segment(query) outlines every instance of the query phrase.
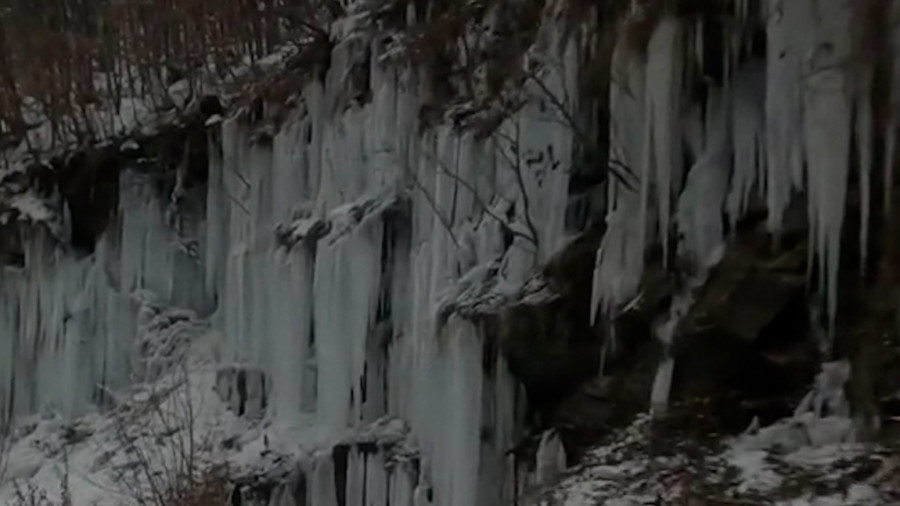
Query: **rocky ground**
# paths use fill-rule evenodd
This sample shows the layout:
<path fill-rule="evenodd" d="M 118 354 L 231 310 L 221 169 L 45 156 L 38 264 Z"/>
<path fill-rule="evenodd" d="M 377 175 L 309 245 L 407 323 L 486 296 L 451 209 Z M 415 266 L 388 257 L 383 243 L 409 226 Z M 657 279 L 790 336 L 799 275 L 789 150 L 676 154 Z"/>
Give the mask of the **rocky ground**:
<path fill-rule="evenodd" d="M 629 506 L 652 505 L 725 506 L 787 505 L 794 506 L 884 505 L 900 503 L 900 459 L 895 447 L 857 443 L 832 443 L 791 447 L 763 444 L 763 432 L 707 442 L 652 436 L 651 423 L 647 417 L 639 417 L 634 423 L 609 437 L 609 442 L 589 451 L 582 462 L 567 471 L 558 484 L 533 493 L 526 504 L 546 506 Z M 779 425 L 780 437 L 790 438 L 791 424 Z"/>

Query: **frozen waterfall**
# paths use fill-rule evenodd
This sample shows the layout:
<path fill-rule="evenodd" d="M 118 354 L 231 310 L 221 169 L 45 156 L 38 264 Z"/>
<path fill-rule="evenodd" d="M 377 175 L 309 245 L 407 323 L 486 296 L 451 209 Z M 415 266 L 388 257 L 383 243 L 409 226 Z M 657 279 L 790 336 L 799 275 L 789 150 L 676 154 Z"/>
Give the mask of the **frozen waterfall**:
<path fill-rule="evenodd" d="M 19 222 L 25 265 L 0 268 L 0 414 L 5 418 L 50 412 L 76 416 L 108 401 L 105 393 L 151 373 L 133 360 L 151 315 L 159 326 L 188 321 L 221 337 L 219 391 L 246 416 L 309 428 L 318 437 L 291 480 L 303 483 L 309 503 L 297 501 L 284 483 L 269 504 L 293 506 L 490 506 L 502 504 L 523 489 L 512 450 L 523 436 L 521 388 L 477 311 L 520 290 L 571 238 L 565 224 L 578 135 L 539 94 L 548 92 L 567 109 L 578 111 L 589 30 L 571 34 L 555 17 L 545 16 L 537 45 L 560 62 L 540 69 L 540 90 L 524 79 L 531 100 L 498 123 L 496 137 L 487 139 L 452 124 L 424 125 L 419 113 L 429 94 L 418 70 L 382 61 L 382 40 L 355 35 L 336 41 L 326 75 L 297 84 L 296 101 L 288 111 L 260 107 L 262 126 L 237 113 L 205 125 L 207 164 L 203 183 L 179 190 L 178 199 L 153 176 L 161 161 L 128 159 L 119 170 L 117 208 L 92 252 L 77 254 L 62 246 L 52 227 L 18 218 Z M 610 324 L 640 296 L 648 249 L 660 247 L 664 266 L 690 274 L 655 335 L 668 351 L 677 325 L 693 303 L 690 291 L 716 263 L 742 215 L 762 200 L 771 233 L 782 231 L 786 209 L 798 193 L 806 194 L 810 227 L 810 258 L 832 325 L 837 311 L 837 278 L 851 167 L 859 167 L 860 199 L 865 204 L 859 241 L 865 259 L 875 169 L 873 104 L 867 99 L 872 79 L 856 79 L 842 64 L 853 52 L 852 3 L 845 0 L 725 1 L 742 27 L 726 46 L 702 19 L 661 15 L 639 49 L 630 37 L 618 37 L 610 62 L 608 158 L 628 169 L 633 181 L 608 180 L 594 206 L 605 208 L 606 220 L 593 274 L 592 318 Z M 565 469 L 566 450 L 555 432 L 541 443 L 541 481 Z M 649 400 L 655 412 L 664 412 L 677 363 L 665 353 Z M 346 91 L 362 38 L 366 43 L 367 101 L 349 101 Z M 765 47 L 754 46 L 752 32 L 763 32 Z M 59 210 L 61 228 L 71 227 L 71 217 Z M 892 136 L 883 148 L 893 157 Z"/>

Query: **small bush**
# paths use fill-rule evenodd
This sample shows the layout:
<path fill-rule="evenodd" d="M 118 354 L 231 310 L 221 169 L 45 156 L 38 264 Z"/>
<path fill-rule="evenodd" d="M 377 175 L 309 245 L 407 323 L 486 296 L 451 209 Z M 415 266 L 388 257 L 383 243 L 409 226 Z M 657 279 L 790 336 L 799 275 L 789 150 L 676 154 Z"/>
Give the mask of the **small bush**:
<path fill-rule="evenodd" d="M 116 470 L 112 477 L 123 495 L 138 506 L 203 506 L 223 504 L 229 495 L 230 472 L 227 465 L 209 461 L 209 453 L 216 445 L 211 434 L 198 432 L 197 422 L 197 405 L 186 364 L 172 370 L 171 384 L 164 388 L 156 388 L 146 401 L 133 404 L 123 404 L 113 413 L 115 436 L 119 446 L 128 457 L 128 464 Z"/>

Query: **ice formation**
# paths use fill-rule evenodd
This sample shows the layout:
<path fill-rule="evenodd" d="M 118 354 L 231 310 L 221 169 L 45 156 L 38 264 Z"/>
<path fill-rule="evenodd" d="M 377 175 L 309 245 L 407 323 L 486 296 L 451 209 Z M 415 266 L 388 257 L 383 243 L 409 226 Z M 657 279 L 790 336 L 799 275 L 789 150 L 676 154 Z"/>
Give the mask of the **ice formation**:
<path fill-rule="evenodd" d="M 670 237 L 669 218 L 675 207 L 671 194 L 681 195 L 676 220 L 685 242 L 678 254 L 697 255 L 697 248 L 723 234 L 717 210 L 727 211 L 733 225 L 747 206 L 754 189 L 766 192 L 770 229 L 777 233 L 793 193 L 804 189 L 809 195 L 809 216 L 821 284 L 827 289 L 828 315 L 833 321 L 837 301 L 837 270 L 850 158 L 851 137 L 860 145 L 861 199 L 870 201 L 871 141 L 871 112 L 867 100 L 867 80 L 851 80 L 845 65 L 853 52 L 852 7 L 847 2 L 770 1 L 767 7 L 767 58 L 738 61 L 744 49 L 741 45 L 726 60 L 735 67 L 733 79 L 713 88 L 702 107 L 707 112 L 696 127 L 695 115 L 677 116 L 687 101 L 680 76 L 694 65 L 703 65 L 692 51 L 679 45 L 684 37 L 675 35 L 693 21 L 666 19 L 658 24 L 647 48 L 648 56 L 645 64 L 626 47 L 618 48 L 613 70 L 611 156 L 640 169 L 642 184 L 637 196 L 623 191 L 614 192 L 608 234 L 600 251 L 595 276 L 595 301 L 609 312 L 636 292 L 642 267 L 634 255 L 620 254 L 631 244 L 645 245 L 658 239 L 665 249 Z M 694 160 L 683 192 L 679 148 L 683 143 L 694 148 Z M 655 208 L 660 226 L 651 227 L 646 216 Z M 860 241 L 867 243 L 865 214 Z M 631 217 L 631 223 L 618 219 L 620 213 Z M 683 140 L 677 138 L 678 130 L 685 132 Z M 708 212 L 691 212 L 691 206 Z"/>
<path fill-rule="evenodd" d="M 566 458 L 565 449 L 563 445 L 558 431 L 552 430 L 548 430 L 542 434 L 536 457 L 536 481 L 540 484 L 548 484 L 560 474 L 566 470 Z"/>
<path fill-rule="evenodd" d="M 499 504 L 516 490 L 508 452 L 517 434 L 518 388 L 502 357 L 485 349 L 485 328 L 458 308 L 512 292 L 564 243 L 568 172 L 555 161 L 573 158 L 573 131 L 539 104 L 529 103 L 499 126 L 502 137 L 516 139 L 518 146 L 504 148 L 447 124 L 422 129 L 418 119 L 425 89 L 416 71 L 381 63 L 378 42 L 357 34 L 336 43 L 325 78 L 297 84 L 298 101 L 274 130 L 261 134 L 243 118 L 214 116 L 204 122 L 209 136 L 208 180 L 171 201 L 137 162 L 121 171 L 119 207 L 92 255 L 76 256 L 57 247 L 67 216 L 52 216 L 21 195 L 15 199 L 21 213 L 53 226 L 23 226 L 25 267 L 0 270 L 0 405 L 6 418 L 44 411 L 82 414 L 140 373 L 155 376 L 174 341 L 190 336 L 204 318 L 215 333 L 222 366 L 214 389 L 241 415 L 303 426 L 317 435 L 302 472 L 313 506 L 353 504 L 467 506 Z M 654 27 L 643 54 L 623 38 L 612 56 L 610 157 L 633 172 L 635 190 L 611 178 L 607 190 L 607 230 L 597 254 L 593 283 L 593 318 L 611 319 L 639 295 L 646 249 L 661 244 L 664 258 L 684 262 L 698 279 L 719 259 L 728 234 L 755 197 L 764 196 L 771 231 L 777 232 L 794 193 L 807 192 L 812 250 L 832 323 L 836 311 L 838 262 L 853 142 L 858 146 L 862 203 L 872 200 L 872 105 L 865 100 L 868 80 L 853 81 L 842 63 L 852 52 L 851 3 L 844 0 L 769 0 L 757 14 L 749 11 L 750 2 L 733 2 L 738 20 L 766 24 L 766 55 L 753 54 L 738 36 L 717 62 L 705 61 L 703 21 L 664 16 Z M 562 58 L 541 80 L 567 107 L 578 108 L 579 37 L 565 38 L 554 20 L 545 20 L 550 53 Z M 342 89 L 362 40 L 371 46 L 367 103 L 345 104 Z M 665 410 L 675 363 L 667 356 L 660 366 L 650 402 L 656 411 Z M 149 327 L 169 337 L 144 365 L 131 361 L 134 346 Z M 691 301 L 689 283 L 657 334 L 667 347 Z M 559 438 L 550 434 L 541 445 L 542 477 L 563 468 Z M 698 98 L 686 85 L 696 72 L 725 66 L 710 92 Z M 536 160 L 519 173 L 510 161 L 515 156 Z M 865 253 L 868 214 L 863 214 L 860 240 Z M 281 489 L 276 504 L 291 504 L 289 494 Z M 484 294 L 488 279 L 497 293 Z M 893 136 L 885 149 L 893 157 Z"/>
<path fill-rule="evenodd" d="M 732 229 L 757 195 L 764 196 L 769 228 L 776 236 L 782 230 L 785 212 L 796 194 L 806 193 L 810 229 L 810 263 L 823 296 L 829 329 L 834 327 L 838 297 L 837 278 L 851 166 L 858 167 L 861 216 L 859 243 L 863 263 L 868 252 L 870 208 L 872 200 L 873 122 L 871 99 L 871 69 L 856 56 L 855 4 L 838 0 L 771 0 L 767 2 L 733 2 L 735 20 L 748 23 L 748 30 L 733 29 L 733 44 L 724 46 L 724 63 L 705 60 L 708 31 L 703 20 L 664 18 L 656 24 L 646 48 L 633 48 L 634 40 L 623 37 L 616 48 L 612 63 L 610 157 L 632 168 L 641 180 L 636 192 L 612 185 L 609 196 L 608 229 L 597 255 L 592 299 L 597 315 L 613 321 L 622 307 L 639 294 L 644 265 L 643 252 L 653 244 L 661 244 L 665 261 L 669 260 L 671 238 L 677 233 L 678 243 L 675 253 L 691 271 L 708 263 L 708 255 L 727 238 L 726 224 Z M 710 88 L 699 100 L 683 76 L 700 71 Z M 766 28 L 765 53 L 752 50 L 749 40 L 755 23 Z M 886 157 L 893 163 L 894 134 L 887 135 Z M 681 159 L 690 160 L 686 174 Z M 749 5 L 758 5 L 760 12 L 752 12 Z M 716 66 L 725 68 L 716 76 Z"/>
<path fill-rule="evenodd" d="M 215 390 L 238 415 L 315 428 L 316 442 L 293 442 L 311 448 L 304 473 L 313 505 L 362 504 L 425 504 L 460 506 L 497 504 L 514 489 L 507 450 L 513 446 L 518 414 L 517 388 L 500 355 L 486 355 L 484 329 L 475 321 L 452 313 L 439 320 L 436 308 L 469 273 L 496 264 L 497 285 L 506 290 L 523 284 L 540 258 L 546 258 L 563 243 L 567 174 L 550 158 L 517 173 L 511 158 L 549 152 L 563 160 L 570 156 L 572 133 L 532 104 L 499 127 L 518 141 L 504 158 L 487 141 L 445 125 L 421 134 L 418 122 L 421 84 L 413 71 L 369 61 L 371 101 L 345 108 L 339 105 L 343 79 L 359 47 L 344 41 L 336 46 L 325 81 L 312 80 L 298 90 L 300 99 L 270 139 L 263 139 L 247 121 L 233 116 L 207 121 L 210 157 L 207 184 L 179 196 L 177 208 L 140 166 L 123 169 L 117 218 L 101 238 L 94 254 L 79 259 L 59 249 L 40 225 L 28 229 L 25 267 L 2 270 L 0 401 L 6 416 L 21 416 L 43 410 L 76 416 L 100 401 L 104 391 L 124 385 L 140 372 L 130 360 L 136 337 L 162 324 L 205 318 L 220 340 L 216 347 L 224 365 L 215 378 Z M 348 433 L 379 426 L 383 420 L 402 420 L 415 460 L 399 465 L 388 451 L 372 453 L 369 442 L 345 439 Z M 559 96 L 575 96 L 575 82 L 553 70 L 543 80 Z M 172 348 L 160 343 L 145 373 L 157 374 L 158 359 Z M 160 305 L 184 308 L 186 320 L 161 312 Z M 505 243 L 504 228 L 524 231 Z M 169 341 L 191 336 L 173 329 Z M 573 46 L 561 48 L 565 59 L 572 60 Z"/>

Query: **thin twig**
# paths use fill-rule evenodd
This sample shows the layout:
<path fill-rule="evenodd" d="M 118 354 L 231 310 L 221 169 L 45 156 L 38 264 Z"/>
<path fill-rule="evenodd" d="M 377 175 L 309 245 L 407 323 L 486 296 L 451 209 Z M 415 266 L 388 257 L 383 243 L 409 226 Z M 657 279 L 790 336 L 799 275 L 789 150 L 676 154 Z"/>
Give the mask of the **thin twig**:
<path fill-rule="evenodd" d="M 426 156 L 433 161 L 440 171 L 468 190 L 473 196 L 477 203 L 487 215 L 494 219 L 514 235 L 525 239 L 537 246 L 533 238 L 511 227 L 507 221 L 493 212 L 489 206 L 485 203 L 474 186 L 463 178 L 458 175 L 453 173 L 435 156 L 426 153 Z"/>
<path fill-rule="evenodd" d="M 514 139 L 507 134 L 500 132 L 495 132 L 495 135 L 505 138 L 510 144 L 511 149 L 514 150 L 515 158 L 513 159 L 496 140 L 496 138 L 493 139 L 495 148 L 504 158 L 516 177 L 518 188 L 522 198 L 523 204 L 523 212 L 525 220 L 531 234 L 531 241 L 538 250 L 539 235 L 531 216 L 529 199 L 528 195 L 522 174 L 520 135 L 520 124 L 516 121 L 516 138 Z"/>
<path fill-rule="evenodd" d="M 569 128 L 573 133 L 582 146 L 589 146 L 592 144 L 588 135 L 580 128 L 578 123 L 568 109 L 568 106 L 557 97 L 541 78 L 537 76 L 537 72 L 527 73 L 527 78 L 535 82 L 557 111 L 562 115 L 565 122 L 563 125 Z M 628 182 L 622 172 L 633 178 L 636 177 L 632 170 L 622 163 L 616 160 L 610 160 L 607 164 L 606 170 L 612 173 L 612 175 L 630 190 L 635 191 L 634 186 Z"/>
<path fill-rule="evenodd" d="M 527 78 L 535 82 L 547 98 L 564 118 L 572 132 L 576 135 L 583 144 L 588 145 L 590 140 L 586 133 L 581 130 L 578 123 L 568 110 L 568 106 L 560 101 L 560 99 L 553 93 L 542 79 L 537 76 L 536 72 L 527 74 Z"/>
<path fill-rule="evenodd" d="M 449 223 L 447 219 L 439 209 L 433 198 L 425 187 L 421 183 L 415 175 L 413 174 L 411 179 L 413 183 L 419 191 L 421 191 L 426 200 L 439 221 L 448 233 L 453 242 L 458 249 L 462 249 L 461 245 L 452 229 L 452 224 Z"/>

